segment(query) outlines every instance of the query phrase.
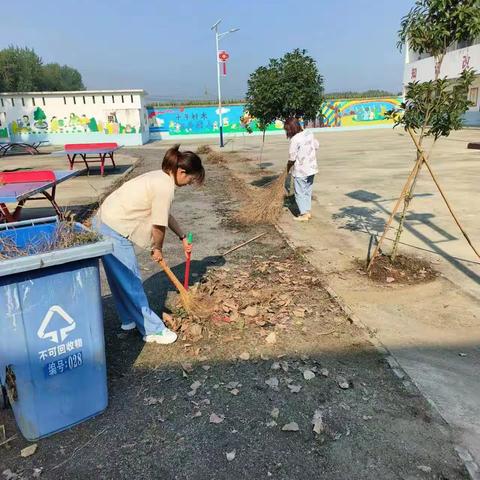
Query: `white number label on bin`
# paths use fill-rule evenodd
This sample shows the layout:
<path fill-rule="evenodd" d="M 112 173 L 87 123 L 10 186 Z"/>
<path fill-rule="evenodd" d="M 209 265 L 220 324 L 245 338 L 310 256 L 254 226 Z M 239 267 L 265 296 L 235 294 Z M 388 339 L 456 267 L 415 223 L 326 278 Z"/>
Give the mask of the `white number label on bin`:
<path fill-rule="evenodd" d="M 51 377 L 68 372 L 69 371 L 77 369 L 83 365 L 83 355 L 82 351 L 69 355 L 69 356 L 65 358 L 57 360 L 53 362 L 47 363 L 44 367 L 45 374 L 47 377 Z"/>

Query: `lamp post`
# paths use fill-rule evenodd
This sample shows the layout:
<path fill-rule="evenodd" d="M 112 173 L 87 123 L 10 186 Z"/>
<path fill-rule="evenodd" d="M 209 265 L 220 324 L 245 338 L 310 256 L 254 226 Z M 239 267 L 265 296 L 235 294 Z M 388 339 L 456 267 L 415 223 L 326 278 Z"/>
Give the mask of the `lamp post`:
<path fill-rule="evenodd" d="M 218 28 L 222 20 L 218 20 L 210 29 L 215 32 L 216 48 L 217 77 L 218 99 L 218 111 L 219 121 L 220 143 L 220 147 L 223 148 L 224 147 L 223 132 L 223 116 L 222 111 L 221 88 L 220 61 L 219 56 L 219 40 L 229 34 L 235 32 L 239 30 L 239 28 L 234 28 L 222 33 L 219 33 Z"/>

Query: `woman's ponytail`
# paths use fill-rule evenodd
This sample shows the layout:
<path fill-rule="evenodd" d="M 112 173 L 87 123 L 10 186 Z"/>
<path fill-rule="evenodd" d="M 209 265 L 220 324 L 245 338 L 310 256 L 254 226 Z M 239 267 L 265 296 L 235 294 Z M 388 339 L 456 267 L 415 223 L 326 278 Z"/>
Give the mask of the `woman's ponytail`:
<path fill-rule="evenodd" d="M 205 173 L 200 157 L 193 152 L 189 151 L 179 152 L 180 145 L 176 144 L 166 152 L 162 163 L 162 169 L 165 173 L 176 175 L 178 168 L 184 169 L 186 174 L 193 175 L 196 179 L 196 184 L 200 184 L 204 183 Z"/>
<path fill-rule="evenodd" d="M 162 164 L 162 170 L 168 173 L 175 173 L 179 165 L 179 161 L 182 155 L 179 149 L 181 144 L 176 144 L 168 150 L 165 154 Z"/>

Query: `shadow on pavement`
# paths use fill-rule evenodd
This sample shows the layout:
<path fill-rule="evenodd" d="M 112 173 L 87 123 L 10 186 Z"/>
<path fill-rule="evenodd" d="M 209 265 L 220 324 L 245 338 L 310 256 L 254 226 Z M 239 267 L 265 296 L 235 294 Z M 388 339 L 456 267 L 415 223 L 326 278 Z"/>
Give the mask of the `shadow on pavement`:
<path fill-rule="evenodd" d="M 372 235 L 377 235 L 382 233 L 385 223 L 385 217 L 390 215 L 391 212 L 382 204 L 384 201 L 381 196 L 373 192 L 369 192 L 364 190 L 352 191 L 345 196 L 367 203 L 371 203 L 374 207 L 361 207 L 353 205 L 341 208 L 339 212 L 332 215 L 332 220 L 345 220 L 346 224 L 340 227 L 353 231 L 361 231 Z M 422 214 L 408 213 L 403 228 L 427 246 L 429 252 L 434 253 L 440 256 L 454 267 L 476 283 L 480 284 L 480 276 L 466 265 L 458 258 L 449 255 L 439 244 L 458 239 L 437 225 L 432 220 L 436 216 L 432 214 Z M 444 238 L 442 240 L 434 241 L 418 229 L 419 226 L 426 226 Z M 420 248 L 414 246 L 412 247 L 421 250 Z M 425 197 L 431 194 L 424 194 Z"/>

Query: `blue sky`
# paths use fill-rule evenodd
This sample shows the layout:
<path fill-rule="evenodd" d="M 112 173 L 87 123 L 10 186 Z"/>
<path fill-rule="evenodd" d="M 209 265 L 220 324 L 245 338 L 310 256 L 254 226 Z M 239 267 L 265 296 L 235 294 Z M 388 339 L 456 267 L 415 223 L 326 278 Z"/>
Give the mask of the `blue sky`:
<path fill-rule="evenodd" d="M 210 97 L 215 97 L 216 81 L 214 36 L 209 27 L 219 18 L 223 18 L 223 30 L 238 26 L 241 30 L 222 40 L 221 47 L 229 52 L 228 76 L 223 83 L 225 97 L 241 97 L 245 93 L 248 76 L 257 67 L 297 47 L 306 49 L 317 60 L 320 72 L 325 76 L 327 91 L 381 89 L 400 91 L 404 57 L 396 48 L 396 37 L 400 19 L 413 4 L 413 0 L 189 0 L 170 1 L 158 0 L 45 0 L 22 0 L 20 8 L 7 8 L 0 33 L 0 49 L 11 44 L 33 47 L 45 62 L 57 62 L 74 66 L 82 73 L 86 86 L 91 89 L 144 88 L 152 95 L 174 98 L 202 98 L 206 89 Z"/>

